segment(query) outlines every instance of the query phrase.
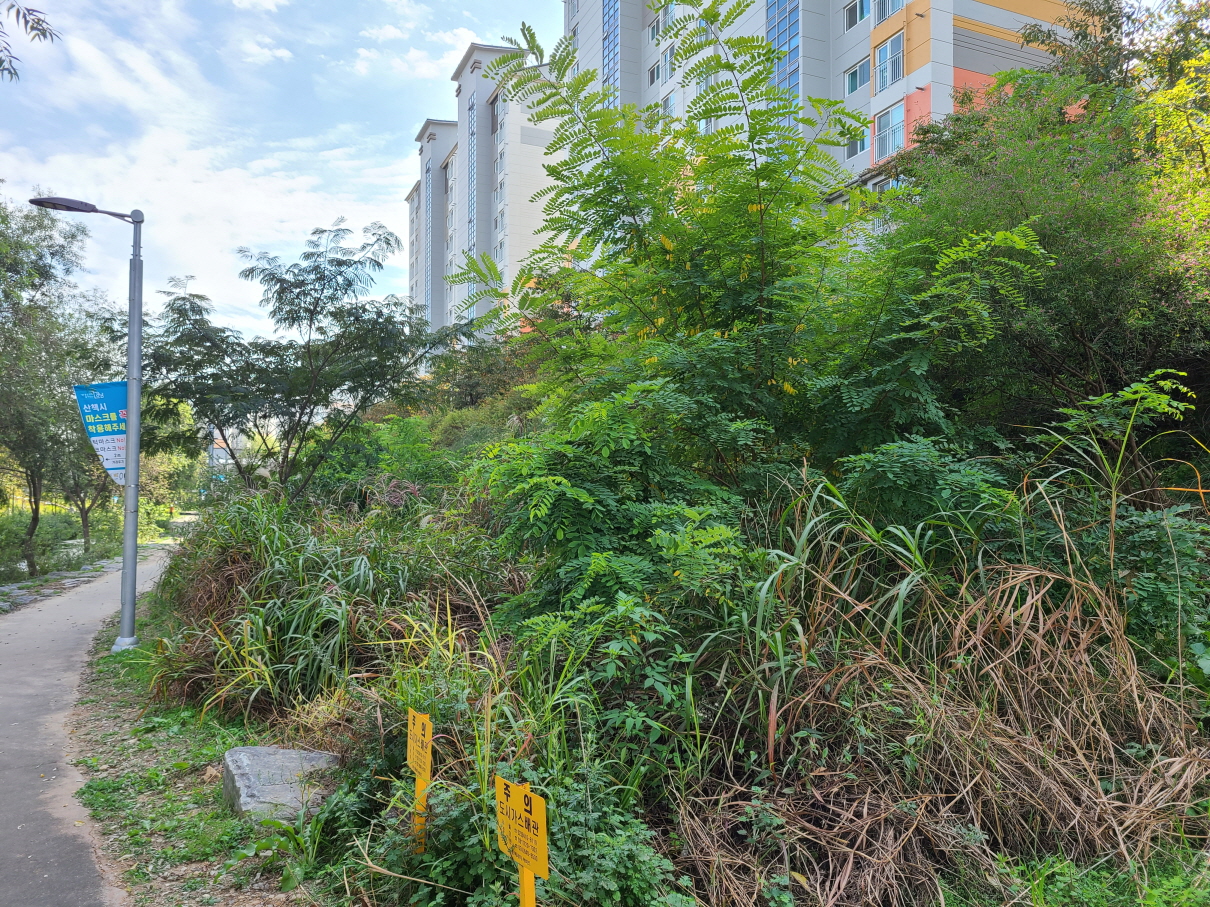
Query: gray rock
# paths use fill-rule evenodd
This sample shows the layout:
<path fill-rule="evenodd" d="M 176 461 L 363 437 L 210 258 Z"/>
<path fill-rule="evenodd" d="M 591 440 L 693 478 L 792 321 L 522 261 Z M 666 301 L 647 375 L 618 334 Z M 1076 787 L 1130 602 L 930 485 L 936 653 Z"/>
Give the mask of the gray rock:
<path fill-rule="evenodd" d="M 310 811 L 318 807 L 322 797 L 317 785 L 307 783 L 307 776 L 315 771 L 336 766 L 338 759 L 328 754 L 274 747 L 238 747 L 227 751 L 224 757 L 223 800 L 239 815 L 254 820 L 269 818 L 293 820 L 304 805 Z"/>

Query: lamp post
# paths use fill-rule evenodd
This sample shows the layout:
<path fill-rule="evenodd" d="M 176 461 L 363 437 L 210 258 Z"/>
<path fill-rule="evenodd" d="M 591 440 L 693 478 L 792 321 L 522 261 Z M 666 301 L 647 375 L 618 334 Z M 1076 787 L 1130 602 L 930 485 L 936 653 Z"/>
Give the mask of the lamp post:
<path fill-rule="evenodd" d="M 142 343 L 142 281 L 141 230 L 144 219 L 143 211 L 136 209 L 127 214 L 100 209 L 94 204 L 68 198 L 46 197 L 30 199 L 30 203 L 39 207 L 68 212 L 105 214 L 133 225 L 133 243 L 129 274 L 126 451 L 123 536 L 123 559 L 119 635 L 111 650 L 116 652 L 136 646 L 138 642 L 135 630 L 135 614 L 137 579 L 137 555 L 139 500 L 139 458 L 141 429 Z"/>

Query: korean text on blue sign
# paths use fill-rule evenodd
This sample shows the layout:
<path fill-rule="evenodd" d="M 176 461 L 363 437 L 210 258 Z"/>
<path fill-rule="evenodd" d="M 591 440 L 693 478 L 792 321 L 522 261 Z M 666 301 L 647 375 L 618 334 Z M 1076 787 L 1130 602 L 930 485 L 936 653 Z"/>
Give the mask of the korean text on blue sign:
<path fill-rule="evenodd" d="M 126 454 L 127 383 L 122 381 L 83 385 L 76 385 L 74 389 L 85 430 L 104 467 L 117 484 L 124 486 Z"/>

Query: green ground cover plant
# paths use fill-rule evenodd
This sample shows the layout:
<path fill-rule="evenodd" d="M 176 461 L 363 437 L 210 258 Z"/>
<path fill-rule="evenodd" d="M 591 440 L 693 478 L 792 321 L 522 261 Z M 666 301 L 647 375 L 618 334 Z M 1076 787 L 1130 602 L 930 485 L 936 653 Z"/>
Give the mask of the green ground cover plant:
<path fill-rule="evenodd" d="M 221 755 L 232 746 L 254 744 L 266 738 L 263 726 L 216 715 L 202 716 L 199 707 L 174 703 L 148 703 L 145 693 L 152 675 L 149 647 L 153 649 L 155 636 L 172 632 L 174 617 L 162 603 L 142 601 L 145 639 L 141 647 L 115 655 L 108 654 L 117 625 L 99 635 L 71 727 L 76 763 L 88 780 L 77 794 L 100 826 L 106 856 L 120 868 L 136 904 L 220 904 L 226 893 L 214 887 L 215 875 L 229 853 L 253 837 L 253 829 L 223 806 L 220 780 Z M 245 871 L 238 879 L 246 885 L 255 873 Z"/>

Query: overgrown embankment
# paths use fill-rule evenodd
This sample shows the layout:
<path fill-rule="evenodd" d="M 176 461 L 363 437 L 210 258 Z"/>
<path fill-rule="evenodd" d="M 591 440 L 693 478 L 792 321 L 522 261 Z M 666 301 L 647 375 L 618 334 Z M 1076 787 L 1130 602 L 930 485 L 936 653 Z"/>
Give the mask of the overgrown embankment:
<path fill-rule="evenodd" d="M 588 598 L 563 611 L 526 618 L 516 613 L 541 566 L 506 559 L 465 507 L 378 507 L 362 513 L 287 506 L 269 493 L 242 498 L 210 513 L 170 568 L 161 590 L 185 621 L 158 655 L 157 689 L 203 709 L 271 721 L 279 738 L 343 755 L 345 778 L 321 815 L 323 842 L 306 872 L 322 886 L 337 879 L 374 903 L 506 903 L 516 877 L 495 844 L 492 775 L 531 781 L 549 800 L 553 873 L 539 895 L 550 903 L 625 904 L 929 903 L 943 890 L 978 903 L 1005 903 L 1026 887 L 1039 859 L 1064 878 L 1077 878 L 1062 860 L 1157 867 L 1204 831 L 1209 765 L 1193 708 L 1139 666 L 1115 597 L 1083 574 L 1008 561 L 939 521 L 877 530 L 819 486 L 792 501 L 777 521 L 784 544 L 766 560 L 732 541 L 665 544 L 659 556 L 674 586 L 644 597 Z M 427 851 L 412 853 L 405 720 L 408 707 L 433 714 L 437 752 Z M 1185 898 L 1199 897 L 1194 880 L 1176 873 Z"/>

